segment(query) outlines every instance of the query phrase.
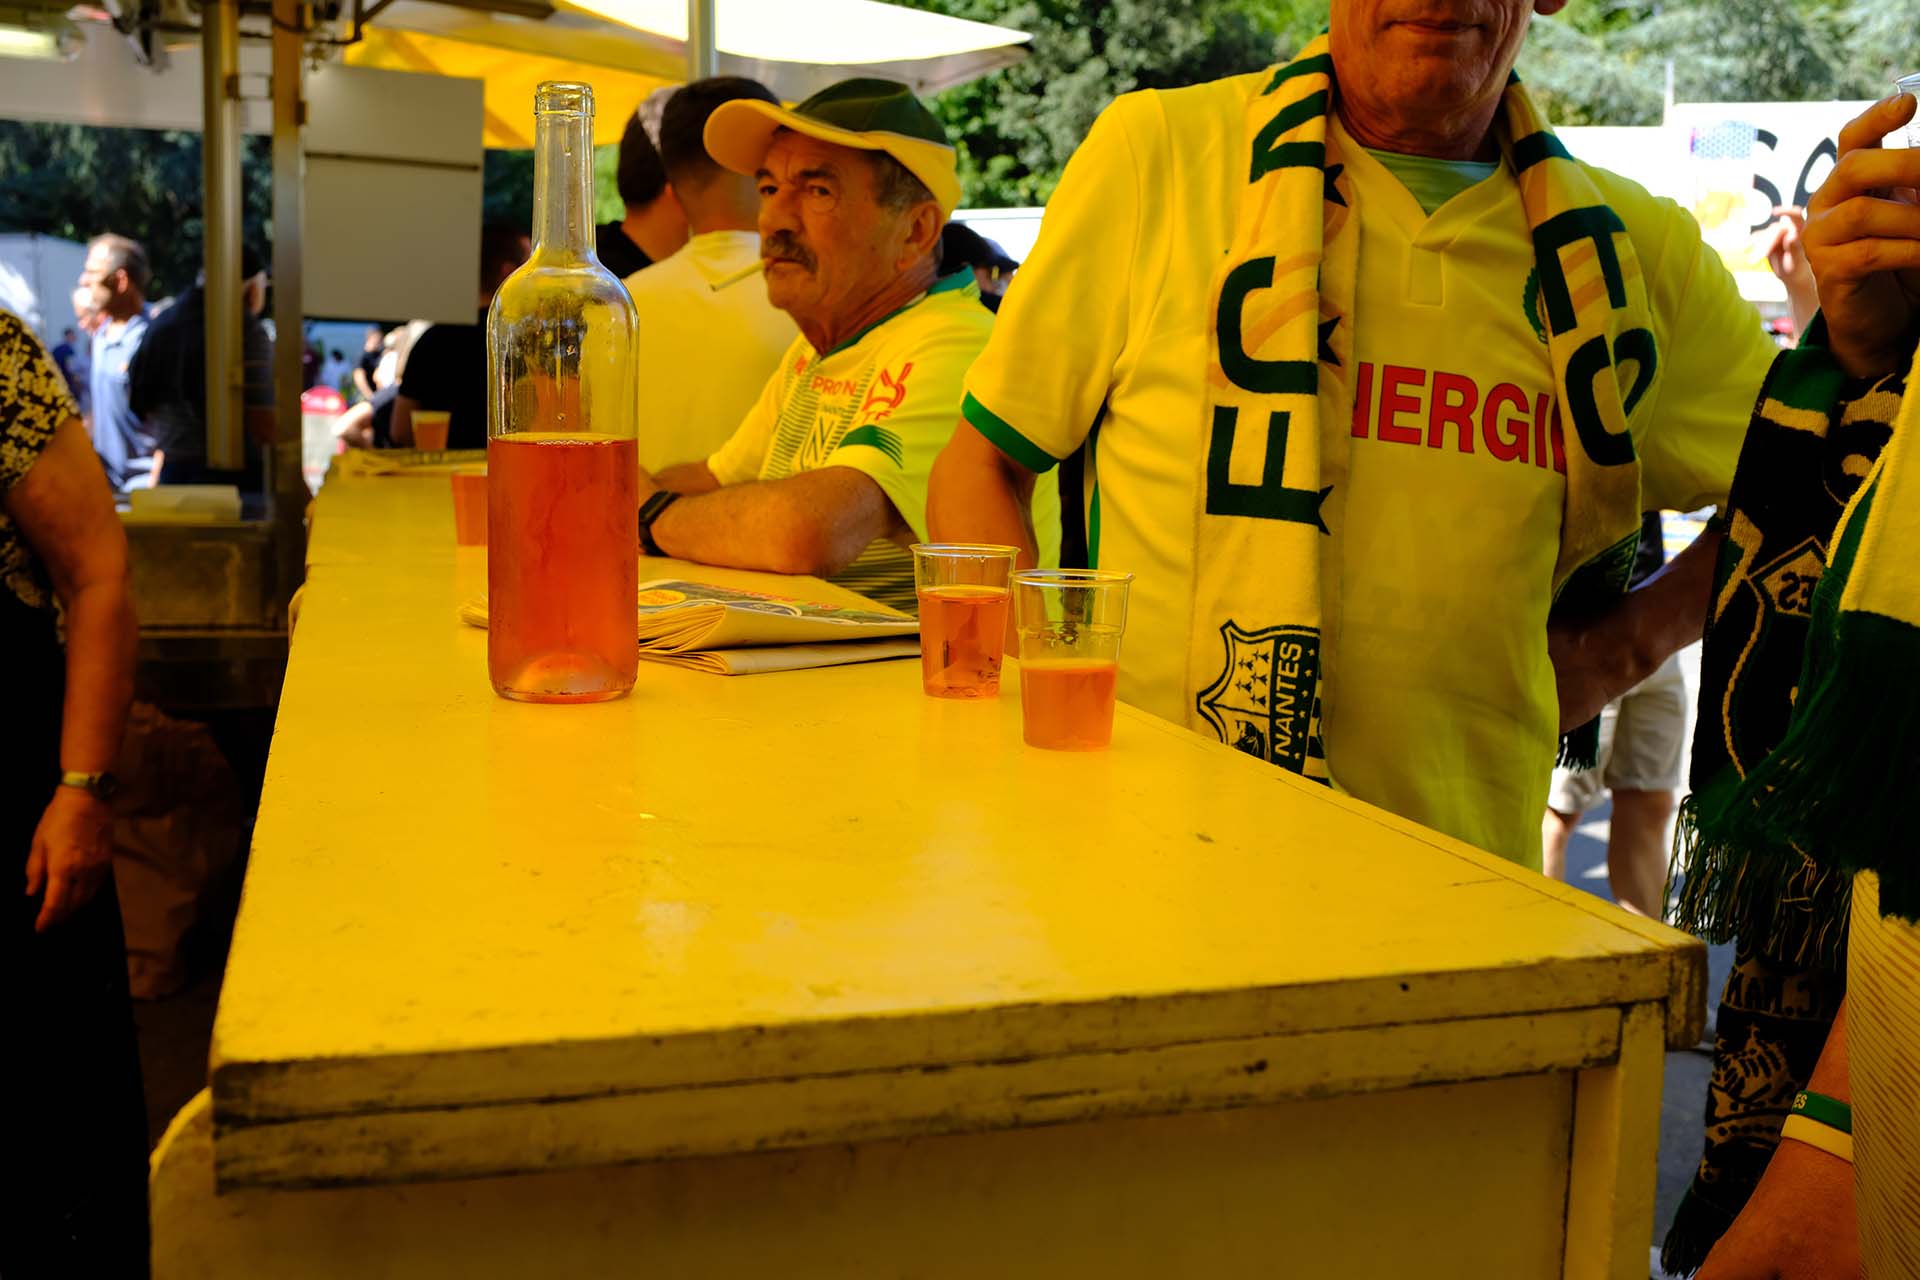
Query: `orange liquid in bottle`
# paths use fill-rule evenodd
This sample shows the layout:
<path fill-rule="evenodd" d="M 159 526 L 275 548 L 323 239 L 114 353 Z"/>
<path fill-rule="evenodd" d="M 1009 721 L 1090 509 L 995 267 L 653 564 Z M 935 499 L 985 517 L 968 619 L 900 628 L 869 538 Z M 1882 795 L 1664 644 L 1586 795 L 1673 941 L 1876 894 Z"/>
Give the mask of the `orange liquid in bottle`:
<path fill-rule="evenodd" d="M 586 702 L 616 698 L 632 688 L 637 670 L 638 488 L 637 441 L 604 436 L 517 432 L 494 437 L 488 447 L 489 617 L 489 674 L 495 690 L 505 697 L 536 702 Z"/>
<path fill-rule="evenodd" d="M 1023 710 L 1023 738 L 1028 745 L 1055 750 L 1098 750 L 1110 745 L 1116 695 L 1117 661 L 1088 659 L 1022 661 L 1020 669 Z"/>
<path fill-rule="evenodd" d="M 1010 591 L 990 586 L 951 584 L 925 589 L 918 593 L 924 690 L 930 697 L 973 698 L 997 696 Z"/>

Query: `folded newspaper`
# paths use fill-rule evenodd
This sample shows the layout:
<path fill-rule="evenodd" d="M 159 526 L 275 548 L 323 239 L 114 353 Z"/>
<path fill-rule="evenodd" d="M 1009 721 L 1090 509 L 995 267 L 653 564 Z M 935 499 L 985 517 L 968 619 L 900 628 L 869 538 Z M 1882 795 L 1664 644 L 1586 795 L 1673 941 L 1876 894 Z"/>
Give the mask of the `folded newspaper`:
<path fill-rule="evenodd" d="M 683 667 L 727 675 L 801 669 L 913 656 L 919 654 L 918 620 L 900 613 L 847 608 L 684 580 L 657 580 L 639 584 L 638 631 L 641 658 Z M 485 596 L 464 603 L 458 611 L 463 622 L 484 628 L 488 622 Z"/>

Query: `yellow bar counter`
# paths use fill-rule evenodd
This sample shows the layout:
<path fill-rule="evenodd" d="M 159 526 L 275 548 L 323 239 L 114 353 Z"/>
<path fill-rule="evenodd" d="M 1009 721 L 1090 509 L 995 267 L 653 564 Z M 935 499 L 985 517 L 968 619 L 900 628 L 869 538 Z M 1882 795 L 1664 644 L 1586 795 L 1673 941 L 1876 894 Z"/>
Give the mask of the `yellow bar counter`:
<path fill-rule="evenodd" d="M 1697 1042 L 1704 1015 L 1704 949 L 1684 936 L 1123 706 L 1107 753 L 1051 753 L 1024 747 L 1012 669 L 997 702 L 930 701 L 912 661 L 728 678 L 644 663 L 630 698 L 586 707 L 512 704 L 489 690 L 483 633 L 458 623 L 456 606 L 485 587 L 484 552 L 454 548 L 445 475 L 330 480 L 318 502 L 303 597 L 204 1092 L 179 1115 L 153 1160 L 154 1275 L 184 1277 L 1204 1277 L 1645 1278 L 1664 1048 Z M 825 584 L 643 560 L 642 578 L 687 575 L 822 599 L 845 596 Z"/>

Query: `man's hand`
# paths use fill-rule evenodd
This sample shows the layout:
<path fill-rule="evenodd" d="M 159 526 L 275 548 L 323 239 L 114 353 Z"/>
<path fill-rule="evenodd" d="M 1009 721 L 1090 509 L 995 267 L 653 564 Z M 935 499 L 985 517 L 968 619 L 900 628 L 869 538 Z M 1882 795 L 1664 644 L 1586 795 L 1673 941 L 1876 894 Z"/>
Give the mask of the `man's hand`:
<path fill-rule="evenodd" d="M 1564 734 L 1598 716 L 1609 702 L 1628 691 L 1643 678 L 1632 658 L 1632 650 L 1614 640 L 1618 629 L 1605 625 L 1605 620 L 1548 623 L 1548 653 L 1554 669 L 1559 708 L 1559 733 Z"/>
<path fill-rule="evenodd" d="M 1914 192 L 1920 188 L 1920 149 L 1884 150 L 1879 143 L 1883 136 L 1904 126 L 1915 114 L 1914 98 L 1902 95 L 1875 104 L 1840 131 L 1838 163 L 1809 202 L 1804 243 L 1815 276 L 1832 352 L 1844 370 L 1858 378 L 1877 378 L 1902 366 L 1912 355 L 1916 326 L 1920 326 L 1920 208 Z"/>
<path fill-rule="evenodd" d="M 1851 1164 L 1801 1142 L 1783 1139 L 1744 1210 L 1714 1248 L 1695 1280 L 1856 1280 L 1861 1273 Z"/>
<path fill-rule="evenodd" d="M 36 827 L 26 866 L 26 896 L 45 895 L 35 926 L 37 932 L 47 932 L 85 905 L 100 888 L 111 871 L 110 810 L 104 802 L 79 788 L 59 786 Z"/>

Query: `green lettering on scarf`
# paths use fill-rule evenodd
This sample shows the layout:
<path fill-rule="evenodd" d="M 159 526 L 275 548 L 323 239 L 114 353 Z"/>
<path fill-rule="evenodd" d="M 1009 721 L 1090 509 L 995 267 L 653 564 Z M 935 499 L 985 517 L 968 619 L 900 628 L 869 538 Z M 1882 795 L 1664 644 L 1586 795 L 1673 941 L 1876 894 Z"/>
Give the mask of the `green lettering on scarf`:
<path fill-rule="evenodd" d="M 1239 412 L 1230 405 L 1214 407 L 1207 467 L 1206 508 L 1209 515 L 1240 516 L 1305 524 L 1330 533 L 1319 512 L 1330 489 L 1288 488 L 1283 481 L 1290 415 L 1283 410 L 1269 413 L 1267 442 L 1261 482 L 1256 485 L 1235 484 L 1228 477 Z"/>
<path fill-rule="evenodd" d="M 1254 291 L 1271 287 L 1275 258 L 1268 256 L 1249 260 L 1231 271 L 1223 284 L 1216 319 L 1222 369 L 1230 380 L 1241 389 L 1258 394 L 1318 394 L 1318 367 L 1313 361 L 1263 360 L 1247 354 L 1241 337 L 1245 299 Z"/>

